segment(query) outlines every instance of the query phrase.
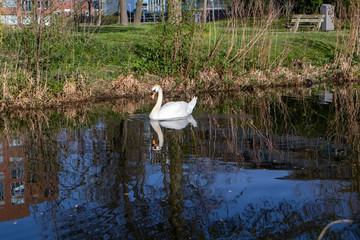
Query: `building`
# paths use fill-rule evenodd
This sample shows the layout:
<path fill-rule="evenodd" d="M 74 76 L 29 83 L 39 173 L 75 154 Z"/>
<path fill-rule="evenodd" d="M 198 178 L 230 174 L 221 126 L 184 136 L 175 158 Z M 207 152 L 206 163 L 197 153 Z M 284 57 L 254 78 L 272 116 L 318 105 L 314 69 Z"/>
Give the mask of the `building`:
<path fill-rule="evenodd" d="M 67 0 L 61 1 L 38 0 L 36 6 L 33 4 L 37 1 L 29 0 L 2 0 L 1 19 L 1 23 L 8 25 L 19 25 L 23 24 L 26 25 L 31 23 L 35 19 L 39 24 L 43 23 L 46 25 L 50 24 L 50 17 L 49 17 L 51 13 L 58 15 L 71 15 L 77 13 L 80 15 L 89 16 L 91 11 L 91 16 L 97 12 L 96 4 L 98 6 L 98 1 L 86 1 Z M 91 6 L 89 9 L 89 2 Z"/>
<path fill-rule="evenodd" d="M 37 164 L 35 173 L 29 166 L 29 161 L 25 155 L 23 149 L 23 139 L 14 137 L 6 138 L 0 134 L 0 222 L 23 218 L 29 216 L 30 216 L 30 205 L 58 198 L 58 181 L 56 172 L 45 170 L 41 163 Z"/>

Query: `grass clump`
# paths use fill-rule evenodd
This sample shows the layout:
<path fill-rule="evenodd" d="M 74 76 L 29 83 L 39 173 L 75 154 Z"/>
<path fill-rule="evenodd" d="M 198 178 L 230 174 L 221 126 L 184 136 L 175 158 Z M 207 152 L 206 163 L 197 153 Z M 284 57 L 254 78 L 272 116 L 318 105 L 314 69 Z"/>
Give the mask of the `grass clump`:
<path fill-rule="evenodd" d="M 273 1 L 253 0 L 249 1 L 231 0 L 227 11 L 228 17 L 220 21 L 202 23 L 197 10 L 190 4 L 183 8 L 182 21 L 173 23 L 167 22 L 152 24 L 121 26 L 117 25 L 97 26 L 78 26 L 68 19 L 57 17 L 49 27 L 42 24 L 31 24 L 14 28 L 6 27 L 0 33 L 2 39 L 0 53 L 0 97 L 8 101 L 15 101 L 19 99 L 46 101 L 82 91 L 84 97 L 95 92 L 104 93 L 105 89 L 86 89 L 90 87 L 97 88 L 101 85 L 111 85 L 116 79 L 116 87 L 121 86 L 127 75 L 134 74 L 141 79 L 145 76 L 154 76 L 173 79 L 173 85 L 200 89 L 225 88 L 239 84 L 270 84 L 276 81 L 286 81 L 293 77 L 298 78 L 307 77 L 312 66 L 322 67 L 327 65 L 331 69 L 347 73 L 359 60 L 359 39 L 358 35 L 359 21 L 357 12 L 360 7 L 356 1 L 345 7 L 340 0 L 335 7 L 336 11 L 335 20 L 336 31 L 328 32 L 301 32 L 294 35 L 283 26 L 289 23 L 291 14 Z M 285 71 L 293 71 L 292 75 Z M 207 13 L 212 16 L 214 12 Z"/>

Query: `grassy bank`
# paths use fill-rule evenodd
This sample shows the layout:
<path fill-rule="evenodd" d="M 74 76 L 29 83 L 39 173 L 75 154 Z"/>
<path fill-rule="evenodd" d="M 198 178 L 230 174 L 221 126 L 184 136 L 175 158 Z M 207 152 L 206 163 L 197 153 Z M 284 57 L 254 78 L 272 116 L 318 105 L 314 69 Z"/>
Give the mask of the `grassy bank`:
<path fill-rule="evenodd" d="M 117 25 L 76 27 L 66 19 L 58 19 L 50 28 L 36 24 L 14 28 L 2 26 L 0 48 L 0 95 L 3 110 L 8 106 L 33 107 L 41 105 L 52 105 L 67 101 L 82 101 L 88 99 L 104 98 L 129 94 L 146 94 L 153 83 L 161 83 L 167 91 L 185 89 L 194 91 L 209 90 L 235 90 L 247 86 L 261 86 L 294 85 L 303 82 L 305 78 L 311 78 L 314 82 L 358 80 L 359 44 L 358 32 L 352 30 L 359 28 L 356 18 L 345 16 L 336 20 L 337 31 L 327 32 L 301 32 L 294 34 L 283 26 L 289 22 L 275 6 L 263 5 L 261 13 L 256 9 L 249 13 L 241 13 L 234 11 L 230 19 L 202 24 L 194 22 L 190 12 L 187 17 L 191 21 L 185 21 L 177 27 L 166 23 L 122 26 Z"/>

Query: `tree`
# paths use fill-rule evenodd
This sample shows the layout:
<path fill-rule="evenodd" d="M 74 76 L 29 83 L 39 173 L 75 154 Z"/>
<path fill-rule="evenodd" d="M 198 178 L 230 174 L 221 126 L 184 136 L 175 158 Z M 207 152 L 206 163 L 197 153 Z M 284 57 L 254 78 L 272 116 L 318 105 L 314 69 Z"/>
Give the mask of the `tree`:
<path fill-rule="evenodd" d="M 320 7 L 323 2 L 323 0 L 298 0 L 297 2 L 296 0 L 296 4 L 294 7 L 294 11 L 297 13 L 303 13 L 308 14 L 319 13 L 319 11 Z"/>
<path fill-rule="evenodd" d="M 176 25 L 180 25 L 182 19 L 181 8 L 181 0 L 169 0 L 168 3 L 168 22 L 169 22 Z"/>
<path fill-rule="evenodd" d="M 119 0 L 118 9 L 118 24 L 123 24 L 121 25 L 127 26 L 128 24 L 128 19 L 126 5 L 126 0 Z"/>
<path fill-rule="evenodd" d="M 202 19 L 202 23 L 206 23 L 207 11 L 207 0 L 204 0 L 203 9 Z"/>
<path fill-rule="evenodd" d="M 296 1 L 294 0 L 281 0 L 280 3 L 283 6 L 284 10 L 283 10 L 284 12 L 286 17 L 289 17 L 296 3 Z"/>
<path fill-rule="evenodd" d="M 92 6 L 93 2 L 93 0 L 86 0 L 88 4 L 88 12 L 89 16 L 92 16 L 91 11 Z"/>
<path fill-rule="evenodd" d="M 141 19 L 143 0 L 138 0 L 136 4 L 136 9 L 135 13 L 134 22 L 135 25 L 139 25 L 141 21 Z"/>
<path fill-rule="evenodd" d="M 100 26 L 102 22 L 102 16 L 103 12 L 101 11 L 103 11 L 102 6 L 103 8 L 102 0 L 99 0 L 99 13 L 97 21 L 97 25 Z"/>

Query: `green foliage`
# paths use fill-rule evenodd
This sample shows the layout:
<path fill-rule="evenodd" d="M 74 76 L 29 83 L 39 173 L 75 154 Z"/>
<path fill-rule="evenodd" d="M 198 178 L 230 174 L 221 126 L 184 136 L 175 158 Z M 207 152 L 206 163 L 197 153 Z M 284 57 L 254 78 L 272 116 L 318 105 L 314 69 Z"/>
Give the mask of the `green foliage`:
<path fill-rule="evenodd" d="M 4 46 L 1 50 L 0 61 L 0 70 L 12 72 L 7 79 L 11 86 L 16 86 L 21 89 L 27 87 L 29 78 L 36 79 L 37 86 L 43 86 L 46 84 L 52 94 L 56 94 L 61 92 L 66 80 L 77 78 L 81 75 L 91 77 L 104 77 L 104 72 L 102 68 L 106 66 L 119 73 L 111 75 L 113 77 L 127 70 L 127 65 L 123 64 L 128 61 L 128 51 L 121 46 L 107 42 L 102 41 L 93 37 L 95 29 L 89 28 L 83 28 L 77 32 L 71 25 L 63 26 L 61 21 L 54 21 L 60 23 L 49 26 L 43 26 L 36 24 L 25 25 L 18 28 L 5 28 L 3 41 Z M 18 92 L 10 92 L 16 95 Z"/>
<path fill-rule="evenodd" d="M 259 35 L 265 27 L 268 18 L 264 16 L 257 18 L 247 16 L 231 19 L 213 22 L 201 23 L 195 22 L 195 7 L 189 3 L 183 5 L 182 20 L 179 24 L 166 23 L 120 26 L 119 25 L 74 27 L 73 23 L 57 20 L 52 26 L 40 26 L 36 24 L 14 28 L 6 28 L 3 34 L 2 48 L 0 50 L 0 72 L 12 72 L 7 76 L 8 86 L 18 86 L 8 90 L 17 95 L 29 85 L 29 79 L 35 79 L 37 86 L 48 86 L 53 95 L 60 94 L 67 80 L 75 81 L 80 76 L 93 81 L 97 79 L 112 79 L 121 74 L 135 73 L 140 74 L 152 74 L 165 77 L 170 76 L 181 80 L 199 78 L 199 71 L 212 69 L 214 76 L 222 79 L 228 73 L 236 77 L 247 71 L 257 69 L 272 71 L 273 67 L 282 66 L 292 67 L 294 59 L 300 60 L 303 64 L 321 65 L 334 63 L 336 39 L 336 32 L 319 32 L 291 34 L 283 25 L 287 23 L 288 19 L 282 18 L 274 20 L 271 25 L 263 34 Z M 318 0 L 314 1 L 303 0 L 299 2 L 305 6 L 302 11 L 310 13 L 311 6 L 315 9 L 322 1 Z M 262 9 L 270 9 L 269 5 L 272 1 L 263 4 Z M 354 63 L 359 62 L 359 58 L 354 57 Z M 109 21 L 115 21 L 115 17 L 109 17 Z M 236 32 L 230 26 L 235 26 Z M 265 12 L 270 15 L 270 11 Z"/>
<path fill-rule="evenodd" d="M 158 27 L 154 29 L 154 36 L 152 44 L 149 45 L 146 54 L 141 54 L 141 60 L 134 62 L 133 67 L 137 70 L 139 66 L 144 66 L 153 73 L 162 75 L 181 76 L 184 78 L 192 78 L 197 76 L 199 69 L 203 67 L 205 61 L 203 49 L 199 49 L 195 42 L 199 40 L 199 33 L 202 32 L 200 25 L 194 21 L 195 7 L 188 2 L 183 4 L 182 19 L 184 20 L 177 24 L 166 22 L 164 22 L 158 25 Z"/>
<path fill-rule="evenodd" d="M 318 14 L 321 4 L 323 4 L 323 0 L 298 0 L 295 5 L 294 7 L 294 11 L 295 13 L 304 14 Z"/>

